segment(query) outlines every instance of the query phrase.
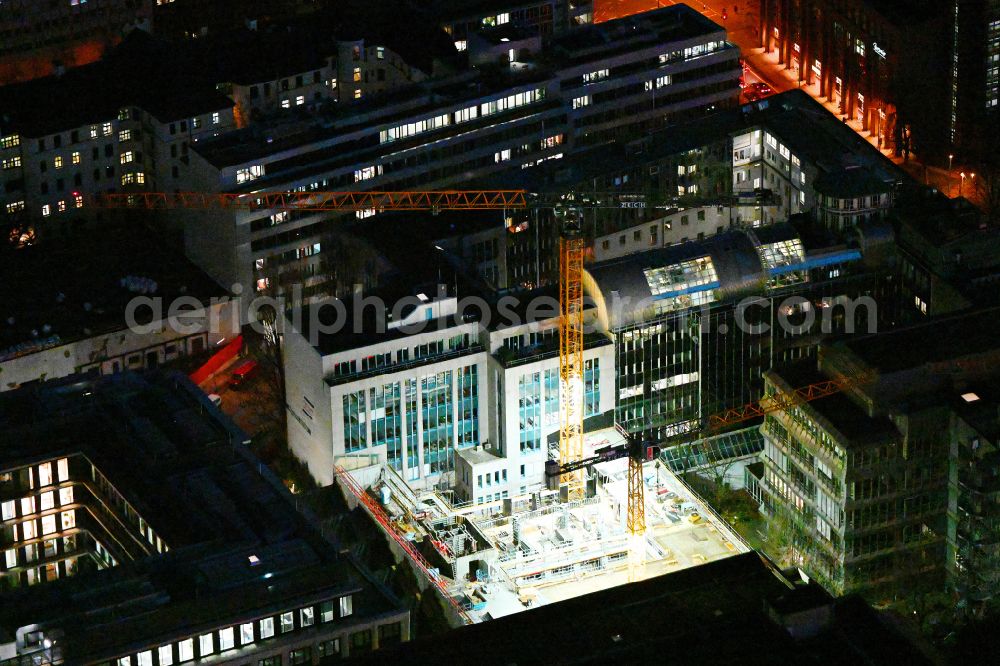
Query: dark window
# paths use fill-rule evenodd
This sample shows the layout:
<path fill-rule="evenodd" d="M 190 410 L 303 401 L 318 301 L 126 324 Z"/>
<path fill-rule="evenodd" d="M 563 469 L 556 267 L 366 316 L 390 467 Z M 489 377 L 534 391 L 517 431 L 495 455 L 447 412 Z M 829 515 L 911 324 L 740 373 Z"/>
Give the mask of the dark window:
<path fill-rule="evenodd" d="M 93 172 L 93 178 L 96 182 L 100 180 L 100 169 L 94 169 Z"/>
<path fill-rule="evenodd" d="M 264 658 L 258 661 L 258 666 L 281 666 L 282 662 L 282 659 L 281 655 L 276 655 Z"/>
<path fill-rule="evenodd" d="M 350 653 L 352 656 L 356 654 L 362 654 L 371 651 L 372 647 L 372 637 L 370 629 L 365 629 L 360 631 L 352 633 L 350 637 Z"/>
<path fill-rule="evenodd" d="M 391 645 L 395 645 L 401 642 L 401 626 L 399 622 L 392 623 L 378 626 L 379 638 L 379 646 L 383 647 Z"/>
<path fill-rule="evenodd" d="M 44 139 L 39 139 L 38 142 L 38 148 L 39 152 L 45 151 L 46 149 L 46 144 Z"/>
<path fill-rule="evenodd" d="M 289 90 L 289 83 L 288 79 L 284 79 L 282 80 L 281 81 L 281 91 L 285 91 Z"/>
<path fill-rule="evenodd" d="M 377 80 L 380 81 L 385 81 L 385 70 L 382 68 L 378 68 L 377 71 Z"/>
<path fill-rule="evenodd" d="M 61 145 L 61 135 L 57 134 L 53 136 L 53 146 L 58 149 Z"/>
<path fill-rule="evenodd" d="M 61 179 L 57 179 L 56 184 L 56 190 L 60 192 L 64 190 L 64 180 L 60 178 Z"/>
<path fill-rule="evenodd" d="M 259 91 L 257 86 L 251 86 L 249 91 L 251 100 L 252 99 L 257 99 L 259 96 Z"/>
<path fill-rule="evenodd" d="M 314 71 L 313 74 L 313 83 L 319 83 L 321 80 L 321 75 L 319 71 Z"/>
<path fill-rule="evenodd" d="M 289 653 L 289 664 L 293 665 L 306 664 L 311 664 L 311 647 L 304 647 L 299 649 L 293 650 Z"/>
<path fill-rule="evenodd" d="M 270 96 L 271 94 L 271 84 L 269 83 L 265 83 L 264 86 L 264 95 L 266 96 Z"/>
<path fill-rule="evenodd" d="M 75 175 L 74 173 L 74 185 L 78 186 L 82 185 L 82 176 L 80 173 L 76 173 Z"/>
<path fill-rule="evenodd" d="M 105 173 L 107 178 L 113 178 L 115 174 L 115 170 L 114 166 L 110 165 L 108 165 L 105 169 Z"/>
<path fill-rule="evenodd" d="M 77 130 L 75 130 L 71 132 L 71 143 L 75 143 L 79 142 L 79 134 Z"/>
<path fill-rule="evenodd" d="M 296 78 L 296 87 L 302 87 L 303 85 L 303 79 L 302 75 L 297 75 Z"/>
<path fill-rule="evenodd" d="M 172 177 L 176 179 L 177 178 L 179 177 L 179 170 L 177 166 L 172 166 L 171 170 L 172 174 Z"/>
<path fill-rule="evenodd" d="M 705 211 L 702 210 L 697 212 L 697 218 L 700 222 L 701 221 L 705 220 Z"/>
<path fill-rule="evenodd" d="M 43 194 L 47 194 L 48 192 L 49 187 L 48 186 L 48 182 L 43 181 L 40 185 L 40 193 Z"/>
<path fill-rule="evenodd" d="M 43 161 L 39 162 L 39 171 L 43 173 L 47 171 L 47 161 Z"/>
<path fill-rule="evenodd" d="M 186 120 L 180 122 L 180 131 L 182 132 L 186 132 L 187 130 L 187 122 Z"/>
<path fill-rule="evenodd" d="M 110 143 L 105 145 L 104 150 L 105 157 L 110 157 L 112 156 L 114 151 L 114 145 Z"/>
<path fill-rule="evenodd" d="M 177 157 L 177 148 L 176 144 L 172 144 L 170 147 L 170 151 L 172 159 Z"/>
<path fill-rule="evenodd" d="M 100 152 L 98 146 L 97 148 L 96 146 L 92 148 L 92 160 L 98 160 Z"/>
<path fill-rule="evenodd" d="M 324 641 L 317 644 L 317 655 L 321 661 L 325 658 L 339 656 L 340 651 L 339 646 L 339 639 L 334 639 L 332 640 Z"/>
<path fill-rule="evenodd" d="M 175 124 L 171 123 L 169 126 L 169 133 L 172 135 L 176 134 L 176 128 Z"/>

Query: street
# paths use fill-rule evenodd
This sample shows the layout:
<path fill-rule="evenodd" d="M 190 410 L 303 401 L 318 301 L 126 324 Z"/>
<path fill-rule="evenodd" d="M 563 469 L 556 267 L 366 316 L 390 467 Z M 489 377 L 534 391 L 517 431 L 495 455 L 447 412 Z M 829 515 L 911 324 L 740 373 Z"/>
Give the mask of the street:
<path fill-rule="evenodd" d="M 796 71 L 780 64 L 776 53 L 765 53 L 763 48 L 758 48 L 759 14 L 759 0 L 744 0 L 735 3 L 727 0 L 695 0 L 687 2 L 676 0 L 595 0 L 594 19 L 597 23 L 671 5 L 686 4 L 725 28 L 730 42 L 740 48 L 745 67 L 745 83 L 760 81 L 768 84 L 776 94 L 799 86 L 834 115 L 842 116 L 837 104 L 819 95 L 818 84 L 800 86 Z M 879 137 L 864 129 L 856 118 L 847 118 L 846 122 L 851 128 L 919 182 L 934 186 L 949 197 L 963 196 L 979 206 L 983 201 L 976 187 L 971 168 L 955 163 L 950 165 L 924 165 L 912 153 L 907 161 L 884 148 Z M 748 101 L 742 95 L 740 101 Z"/>

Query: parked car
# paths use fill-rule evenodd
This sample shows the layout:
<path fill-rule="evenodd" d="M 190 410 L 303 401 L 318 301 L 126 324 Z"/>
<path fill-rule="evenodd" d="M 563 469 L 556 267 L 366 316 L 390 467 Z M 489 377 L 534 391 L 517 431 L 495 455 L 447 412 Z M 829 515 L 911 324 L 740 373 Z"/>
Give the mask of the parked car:
<path fill-rule="evenodd" d="M 230 387 L 236 389 L 242 386 L 256 371 L 258 367 L 258 362 L 254 360 L 247 360 L 237 367 L 232 374 L 230 381 Z"/>
<path fill-rule="evenodd" d="M 750 84 L 750 88 L 755 92 L 761 97 L 769 95 L 773 93 L 773 89 L 766 83 L 758 81 Z"/>

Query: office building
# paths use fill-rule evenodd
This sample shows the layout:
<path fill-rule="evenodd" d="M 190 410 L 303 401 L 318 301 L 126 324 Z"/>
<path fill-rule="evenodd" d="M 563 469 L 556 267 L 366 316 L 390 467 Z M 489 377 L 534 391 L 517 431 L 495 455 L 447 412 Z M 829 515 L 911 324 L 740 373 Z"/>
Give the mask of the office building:
<path fill-rule="evenodd" d="M 440 284 L 419 291 L 368 295 L 366 308 L 356 317 L 360 297 L 346 303 L 342 314 L 329 304 L 317 303 L 295 314 L 286 329 L 284 350 L 286 390 L 288 398 L 290 447 L 322 486 L 332 483 L 336 467 L 384 463 L 414 488 L 456 487 L 456 501 L 479 503 L 511 497 L 544 487 L 544 462 L 552 456 L 546 443 L 548 436 L 559 429 L 558 303 L 553 290 L 507 298 L 485 314 Z M 614 361 L 610 341 L 599 333 L 589 336 L 585 357 L 584 397 L 587 417 L 613 409 Z M 383 332 L 378 332 L 376 317 L 385 317 Z"/>
<path fill-rule="evenodd" d="M 898 155 L 916 150 L 923 156 L 946 157 L 951 140 L 950 127 L 954 109 L 950 103 L 951 72 L 941 64 L 949 62 L 953 44 L 948 3 L 925 0 L 904 3 L 893 0 L 806 1 L 764 0 L 761 5 L 759 27 L 761 44 L 767 53 L 777 52 L 780 64 L 793 70 L 803 86 L 817 85 L 819 95 L 838 105 L 842 116 L 858 119 L 863 128 L 878 138 L 879 147 L 890 147 Z"/>
<path fill-rule="evenodd" d="M 545 59 L 537 55 L 523 67 L 512 68 L 509 63 L 449 77 L 435 77 L 393 95 L 392 100 L 362 100 L 350 116 L 334 116 L 296 127 L 266 127 L 200 144 L 193 157 L 187 189 L 251 194 L 255 190 L 433 189 L 474 182 L 504 171 L 526 169 L 562 157 L 579 146 L 607 141 L 679 121 L 735 102 L 738 51 L 726 41 L 723 29 L 680 4 L 636 17 L 578 29 L 551 40 Z M 345 292 L 351 283 L 332 285 L 324 260 L 324 239 L 339 222 L 327 213 L 229 211 L 190 215 L 186 240 L 189 255 L 223 284 L 241 284 L 249 294 L 280 282 L 282 272 L 302 271 L 310 298 Z M 360 211 L 357 216 L 363 219 L 375 211 Z"/>
<path fill-rule="evenodd" d="M 996 310 L 985 310 L 934 320 L 920 325 L 821 348 L 818 365 L 772 370 L 765 375 L 769 392 L 785 392 L 827 378 L 843 376 L 855 378 L 845 391 L 767 415 L 762 430 L 765 437 L 763 489 L 765 511 L 774 518 L 787 520 L 787 541 L 803 570 L 835 594 L 858 591 L 875 600 L 943 590 L 949 569 L 953 586 L 964 587 L 966 566 L 973 570 L 972 583 L 982 585 L 982 564 L 969 559 L 968 540 L 976 537 L 977 515 L 988 521 L 988 508 L 981 504 L 993 470 L 988 447 L 980 453 L 972 445 L 975 429 L 985 427 L 978 395 L 971 387 L 995 373 Z M 958 401 L 970 404 L 957 410 L 958 422 L 951 416 Z M 989 531 L 980 533 L 987 544 L 996 537 Z"/>
<path fill-rule="evenodd" d="M 357 654 L 409 638 L 409 614 L 359 563 L 324 537 L 314 519 L 300 512 L 284 486 L 246 450 L 247 438 L 182 375 L 126 373 L 98 379 L 75 377 L 1 395 L 0 419 L 6 440 L 0 455 L 0 551 L 0 664 L 110 663 L 166 666 L 196 660 L 200 663 L 319 663 L 332 656 Z"/>
<path fill-rule="evenodd" d="M 641 431 L 664 440 L 700 430 L 709 415 L 760 399 L 763 389 L 762 372 L 773 366 L 813 357 L 821 335 L 839 332 L 867 331 L 894 322 L 895 296 L 890 271 L 883 271 L 857 246 L 849 247 L 827 237 L 804 233 L 786 223 L 749 230 L 731 230 L 706 238 L 586 266 L 585 287 L 595 303 L 600 326 L 615 338 L 616 373 L 616 421 L 631 431 Z M 892 241 L 880 228 L 862 229 L 862 236 L 873 239 L 866 249 L 874 257 Z M 859 296 L 869 296 L 872 302 L 856 301 Z"/>

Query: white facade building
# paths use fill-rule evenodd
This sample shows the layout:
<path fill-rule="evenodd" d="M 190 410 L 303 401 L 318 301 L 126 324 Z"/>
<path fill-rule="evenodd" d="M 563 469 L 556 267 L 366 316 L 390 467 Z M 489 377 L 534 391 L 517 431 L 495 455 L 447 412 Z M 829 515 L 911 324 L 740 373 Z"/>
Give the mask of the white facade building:
<path fill-rule="evenodd" d="M 559 429 L 559 372 L 555 318 L 495 328 L 476 322 L 455 322 L 457 298 L 445 295 L 417 309 L 433 308 L 426 330 L 409 334 L 393 328 L 378 336 L 346 336 L 362 342 L 336 347 L 331 339 L 307 340 L 312 325 L 286 326 L 284 353 L 290 446 L 322 486 L 333 482 L 336 467 L 386 463 L 415 488 L 455 486 L 457 502 L 479 503 L 510 497 L 543 487 L 548 436 Z M 584 396 L 587 416 L 613 409 L 614 359 L 611 342 L 596 335 L 597 341 L 585 350 Z"/>

